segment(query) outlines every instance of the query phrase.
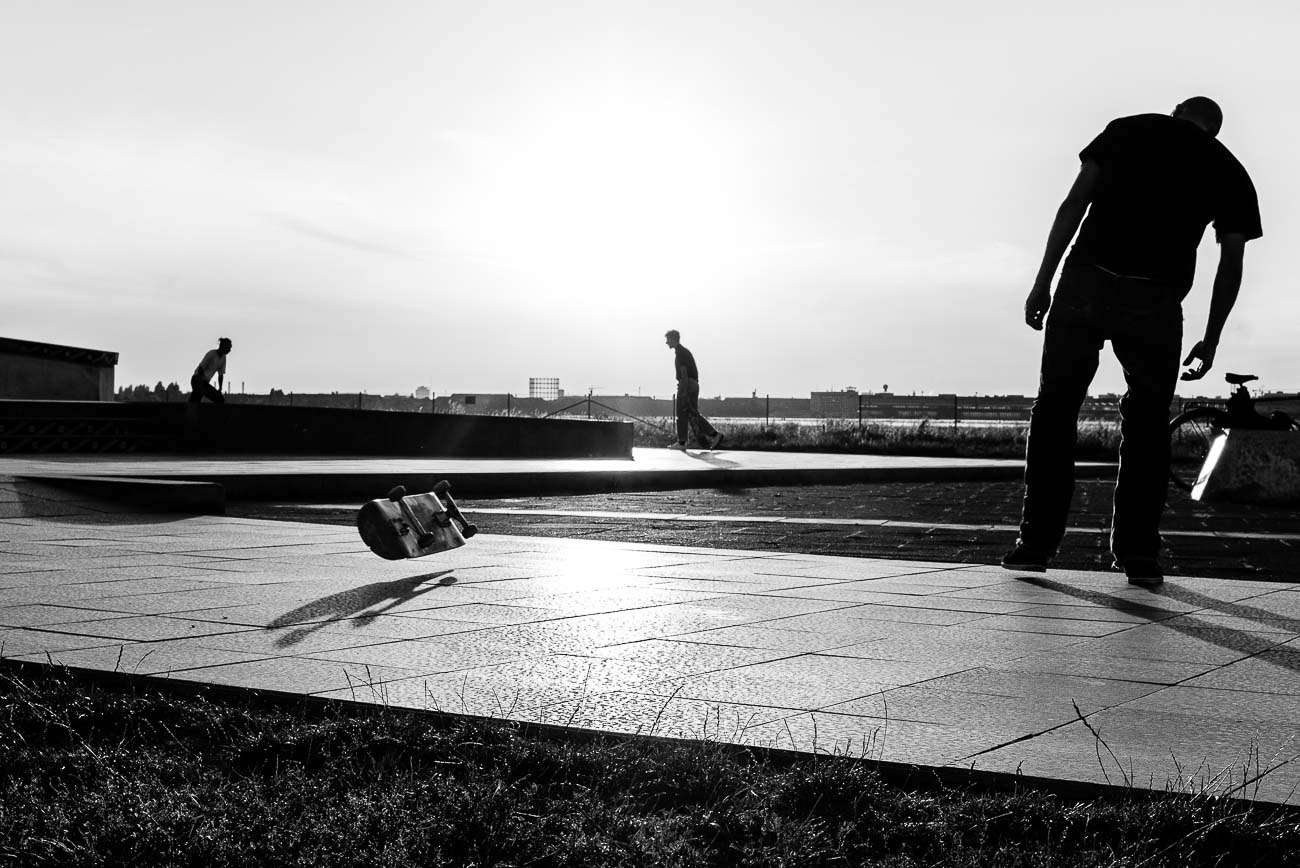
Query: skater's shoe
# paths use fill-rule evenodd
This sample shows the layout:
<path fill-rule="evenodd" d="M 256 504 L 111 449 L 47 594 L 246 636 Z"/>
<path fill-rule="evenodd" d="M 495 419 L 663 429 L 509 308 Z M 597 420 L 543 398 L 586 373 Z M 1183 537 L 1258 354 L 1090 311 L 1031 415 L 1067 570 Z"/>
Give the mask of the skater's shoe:
<path fill-rule="evenodd" d="M 1002 558 L 1001 565 L 1005 569 L 1030 572 L 1046 572 L 1048 563 L 1050 559 L 1048 555 L 1018 542 L 1015 547 Z"/>
<path fill-rule="evenodd" d="M 716 450 L 719 445 L 724 439 L 724 435 L 717 431 L 710 440 L 708 447 L 709 450 Z"/>
<path fill-rule="evenodd" d="M 1145 587 L 1157 587 L 1163 583 L 1163 572 L 1157 560 L 1149 557 L 1129 557 L 1122 561 L 1116 560 L 1115 569 L 1123 569 L 1129 583 L 1135 585 Z"/>
<path fill-rule="evenodd" d="M 674 442 L 667 445 L 667 448 L 672 450 L 685 451 L 687 447 L 685 443 L 679 442 Z"/>

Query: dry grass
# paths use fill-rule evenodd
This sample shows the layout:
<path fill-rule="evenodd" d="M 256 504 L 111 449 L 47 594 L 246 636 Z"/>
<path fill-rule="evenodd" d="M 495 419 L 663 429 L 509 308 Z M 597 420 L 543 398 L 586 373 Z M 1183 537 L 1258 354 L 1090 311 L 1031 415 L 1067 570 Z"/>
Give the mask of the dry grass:
<path fill-rule="evenodd" d="M 860 426 L 855 422 L 829 420 L 815 425 L 782 422 L 770 424 L 760 422 L 721 425 L 727 449 L 874 454 L 923 455 L 988 458 L 1024 458 L 1028 425 L 954 425 L 950 422 L 926 420 L 910 423 L 865 422 Z M 1115 461 L 1118 451 L 1118 426 L 1112 422 L 1083 421 L 1079 424 L 1076 458 L 1086 461 Z M 671 419 L 634 422 L 634 446 L 661 446 L 674 437 Z"/>
<path fill-rule="evenodd" d="M 440 718 L 379 708 L 259 704 L 251 698 L 232 702 L 167 694 L 140 682 L 136 689 L 111 689 L 55 671 L 25 678 L 0 671 L 0 864 L 216 866 L 268 865 L 659 866 L 875 865 L 1031 866 L 1229 866 L 1298 864 L 1300 828 L 1290 812 L 1204 795 L 1166 795 L 1130 790 L 1117 797 L 1076 800 L 1026 788 L 1004 793 L 936 786 L 904 789 L 884 781 L 868 762 L 842 757 L 812 757 L 797 761 L 703 741 L 672 743 L 639 739 L 574 740 L 539 736 L 507 722 Z"/>

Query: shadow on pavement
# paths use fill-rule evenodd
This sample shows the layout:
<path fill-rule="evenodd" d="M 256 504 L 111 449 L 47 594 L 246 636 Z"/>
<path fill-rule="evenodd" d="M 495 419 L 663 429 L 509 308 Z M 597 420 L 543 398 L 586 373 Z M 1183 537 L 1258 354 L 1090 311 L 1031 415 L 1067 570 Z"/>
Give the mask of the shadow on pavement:
<path fill-rule="evenodd" d="M 1154 591 L 1158 594 L 1185 603 L 1215 610 L 1224 614 L 1251 620 L 1283 629 L 1289 632 L 1300 634 L 1300 619 L 1277 614 L 1266 610 L 1236 602 L 1223 601 L 1197 593 L 1189 589 L 1176 586 L 1164 585 Z"/>
<path fill-rule="evenodd" d="M 348 620 L 356 620 L 355 626 L 363 626 L 383 614 L 423 594 L 457 583 L 451 569 L 391 581 L 375 583 L 333 594 L 310 602 L 278 617 L 267 625 L 267 629 L 297 628 L 276 639 L 275 645 L 282 648 L 297 644 L 314 632 L 326 626 Z"/>
<path fill-rule="evenodd" d="M 1300 672 L 1300 651 L 1279 647 L 1290 639 L 1274 641 L 1250 633 L 1196 618 L 1193 613 L 1181 613 L 1141 603 L 1132 599 L 1074 587 L 1051 579 L 1020 575 L 1018 579 L 1034 586 L 1055 591 L 1085 601 L 1142 617 L 1152 623 L 1160 623 L 1171 630 L 1207 643 L 1248 656 L 1258 655 L 1281 667 Z M 1222 601 L 1181 588 L 1163 586 L 1154 590 L 1154 594 L 1242 618 L 1257 621 L 1269 628 L 1276 629 L 1280 627 L 1294 633 L 1300 631 L 1300 622 L 1253 607 Z"/>
<path fill-rule="evenodd" d="M 717 454 L 706 452 L 688 452 L 684 453 L 691 458 L 705 463 L 711 466 L 722 469 L 727 468 L 736 468 L 740 467 L 740 463 L 733 461 L 729 461 L 716 455 Z"/>

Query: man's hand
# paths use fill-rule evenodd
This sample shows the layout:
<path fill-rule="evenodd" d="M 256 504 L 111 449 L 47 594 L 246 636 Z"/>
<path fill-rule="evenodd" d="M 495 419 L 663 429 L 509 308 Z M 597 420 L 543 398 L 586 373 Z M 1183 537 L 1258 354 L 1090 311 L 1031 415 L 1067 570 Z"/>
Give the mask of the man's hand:
<path fill-rule="evenodd" d="M 1036 278 L 1025 304 L 1025 322 L 1035 330 L 1042 330 L 1051 300 L 1051 282 L 1071 240 L 1075 235 L 1087 212 L 1097 190 L 1102 171 L 1100 165 L 1091 159 L 1081 163 L 1080 171 L 1065 198 L 1059 207 L 1048 236 L 1048 240 Z"/>
<path fill-rule="evenodd" d="M 1217 347 L 1203 340 L 1197 342 L 1192 348 L 1182 364 L 1191 367 L 1181 374 L 1181 379 L 1185 381 L 1197 380 L 1202 378 L 1212 367 Z"/>
<path fill-rule="evenodd" d="M 1025 320 L 1028 325 L 1035 330 L 1042 330 L 1045 317 L 1051 302 L 1050 286 L 1046 284 L 1035 284 L 1028 296 L 1025 303 Z"/>

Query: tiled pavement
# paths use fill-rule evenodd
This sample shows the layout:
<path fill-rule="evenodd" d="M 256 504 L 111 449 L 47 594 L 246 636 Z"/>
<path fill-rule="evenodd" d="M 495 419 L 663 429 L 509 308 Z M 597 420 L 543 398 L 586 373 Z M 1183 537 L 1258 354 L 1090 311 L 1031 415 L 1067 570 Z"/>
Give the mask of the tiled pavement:
<path fill-rule="evenodd" d="M 1112 574 L 1059 570 L 1034 578 L 992 567 L 479 534 L 462 548 L 419 561 L 386 562 L 370 554 L 350 528 L 220 517 L 134 514 L 30 484 L 0 483 L 0 654 L 22 660 L 631 733 L 709 738 L 806 750 L 850 752 L 890 762 L 978 769 L 1060 779 L 1227 792 L 1273 802 L 1296 802 L 1300 749 L 1300 585 L 1177 578 L 1155 593 L 1130 587 Z"/>

